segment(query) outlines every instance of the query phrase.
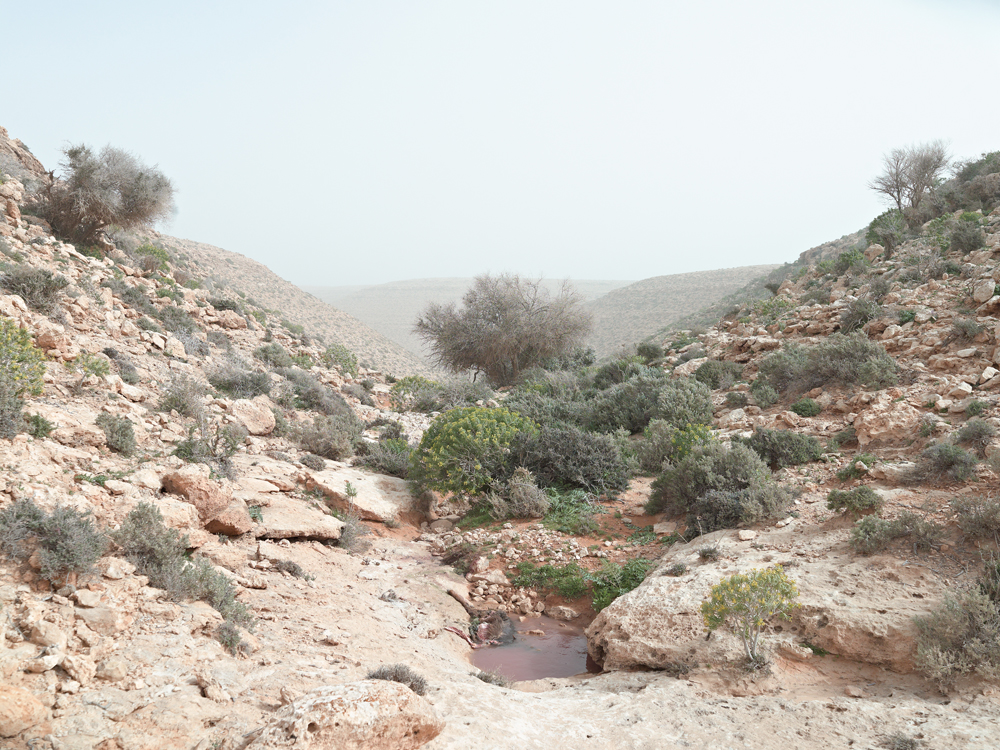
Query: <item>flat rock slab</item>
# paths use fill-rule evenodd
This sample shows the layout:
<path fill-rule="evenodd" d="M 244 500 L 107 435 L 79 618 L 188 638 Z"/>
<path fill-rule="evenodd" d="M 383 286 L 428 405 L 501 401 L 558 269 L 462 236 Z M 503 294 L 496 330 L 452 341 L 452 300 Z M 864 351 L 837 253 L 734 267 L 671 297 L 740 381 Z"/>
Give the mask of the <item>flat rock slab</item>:
<path fill-rule="evenodd" d="M 400 683 L 383 680 L 365 680 L 348 684 L 322 687 L 312 691 L 279 710 L 272 721 L 249 746 L 246 750 L 262 750 L 276 748 L 293 748 L 297 750 L 325 750 L 332 747 L 341 750 L 415 750 L 438 736 L 445 724 L 437 717 L 430 703 Z"/>
<path fill-rule="evenodd" d="M 286 538 L 304 538 L 322 540 L 338 540 L 345 523 L 336 518 L 328 515 L 305 502 L 275 494 L 271 499 L 269 505 L 262 509 L 263 521 L 257 525 L 255 534 L 259 538 L 281 539 Z"/>
<path fill-rule="evenodd" d="M 307 480 L 307 488 L 318 489 L 326 496 L 328 505 L 334 508 L 346 511 L 351 509 L 352 504 L 346 490 L 348 481 L 357 491 L 357 496 L 353 498 L 353 508 L 360 516 L 362 520 L 384 522 L 396 520 L 401 513 L 414 509 L 416 500 L 410 492 L 408 483 L 404 480 L 389 476 L 365 472 L 352 468 L 344 468 L 311 473 Z"/>

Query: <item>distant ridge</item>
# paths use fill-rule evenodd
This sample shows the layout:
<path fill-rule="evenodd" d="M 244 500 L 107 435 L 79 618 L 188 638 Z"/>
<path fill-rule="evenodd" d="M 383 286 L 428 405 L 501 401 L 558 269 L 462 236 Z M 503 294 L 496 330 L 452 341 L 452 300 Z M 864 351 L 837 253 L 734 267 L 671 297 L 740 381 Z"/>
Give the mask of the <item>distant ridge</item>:
<path fill-rule="evenodd" d="M 613 355 L 623 346 L 638 342 L 667 327 L 672 323 L 701 309 L 746 286 L 749 280 L 767 274 L 781 264 L 768 264 L 652 277 L 611 291 L 603 296 L 584 305 L 594 315 L 594 328 L 588 342 L 600 357 Z"/>

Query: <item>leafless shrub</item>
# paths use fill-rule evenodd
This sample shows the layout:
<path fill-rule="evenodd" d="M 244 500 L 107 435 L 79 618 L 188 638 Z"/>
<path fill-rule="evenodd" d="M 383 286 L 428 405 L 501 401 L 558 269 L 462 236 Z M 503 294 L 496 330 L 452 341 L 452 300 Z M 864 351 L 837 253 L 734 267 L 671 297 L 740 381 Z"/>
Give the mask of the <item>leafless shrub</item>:
<path fill-rule="evenodd" d="M 869 183 L 871 189 L 886 196 L 895 203 L 899 212 L 908 207 L 916 209 L 949 164 L 949 158 L 945 144 L 941 140 L 903 148 L 895 148 L 883 157 L 883 172 Z"/>

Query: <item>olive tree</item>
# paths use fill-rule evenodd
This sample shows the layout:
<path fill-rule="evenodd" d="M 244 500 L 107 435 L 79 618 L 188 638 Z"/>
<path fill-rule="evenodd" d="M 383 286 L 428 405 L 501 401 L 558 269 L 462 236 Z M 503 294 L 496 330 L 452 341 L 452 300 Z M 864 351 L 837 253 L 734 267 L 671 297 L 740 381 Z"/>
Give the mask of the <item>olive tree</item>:
<path fill-rule="evenodd" d="M 413 330 L 429 345 L 431 361 L 451 371 L 481 373 L 496 387 L 516 384 L 524 372 L 546 358 L 563 355 L 579 344 L 590 329 L 592 319 L 581 307 L 582 297 L 565 281 L 554 295 L 538 281 L 524 279 L 515 274 L 485 275 L 475 278 L 473 285 L 462 298 L 461 305 L 431 303 L 417 319 Z"/>
<path fill-rule="evenodd" d="M 111 226 L 127 229 L 150 226 L 170 215 L 173 209 L 173 187 L 170 181 L 158 168 L 145 165 L 136 156 L 122 149 L 106 146 L 96 153 L 87 145 L 69 145 L 63 152 L 65 159 L 60 163 L 61 179 L 53 181 L 48 188 L 45 215 L 57 234 L 72 242 L 80 244 L 104 244 L 104 230 Z"/>
<path fill-rule="evenodd" d="M 917 208 L 923 198 L 935 185 L 950 163 L 946 145 L 940 139 L 932 142 L 903 148 L 896 148 L 883 156 L 883 172 L 868 184 L 871 189 L 886 196 L 894 202 L 901 213 L 906 207 Z"/>

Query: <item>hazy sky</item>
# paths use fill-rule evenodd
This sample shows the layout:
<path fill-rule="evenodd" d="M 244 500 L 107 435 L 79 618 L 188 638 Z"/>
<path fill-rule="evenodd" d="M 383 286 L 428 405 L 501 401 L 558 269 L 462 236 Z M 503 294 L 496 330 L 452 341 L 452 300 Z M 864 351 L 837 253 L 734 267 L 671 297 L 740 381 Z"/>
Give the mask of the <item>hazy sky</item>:
<path fill-rule="evenodd" d="M 177 187 L 178 214 L 163 231 L 246 254 L 298 284 L 347 285 L 508 270 L 549 277 L 625 279 L 794 259 L 803 250 L 862 227 L 884 208 L 865 183 L 878 171 L 882 153 L 894 147 L 942 137 L 963 158 L 1000 148 L 1000 104 L 993 87 L 1000 34 L 1000 2 L 969 0 L 610 1 L 298 2 L 0 1 L 4 70 L 0 84 L 0 123 L 53 169 L 66 142 L 121 146 L 160 166 Z"/>

